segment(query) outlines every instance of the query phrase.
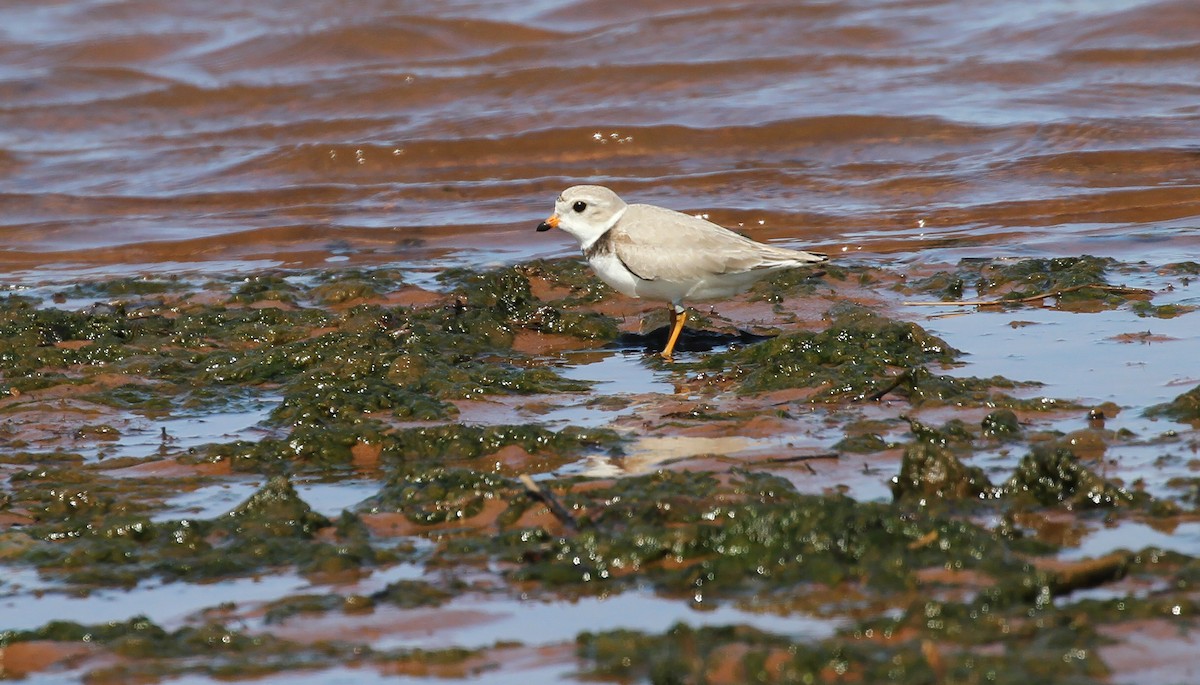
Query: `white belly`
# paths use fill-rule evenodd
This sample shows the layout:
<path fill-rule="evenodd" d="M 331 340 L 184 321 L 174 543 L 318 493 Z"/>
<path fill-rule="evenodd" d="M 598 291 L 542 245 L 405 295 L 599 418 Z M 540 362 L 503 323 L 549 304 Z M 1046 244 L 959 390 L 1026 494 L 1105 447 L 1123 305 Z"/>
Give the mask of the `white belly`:
<path fill-rule="evenodd" d="M 679 282 L 659 280 L 647 281 L 634 276 L 613 253 L 596 255 L 589 263 L 598 276 L 617 291 L 631 297 L 669 302 L 679 304 L 686 300 L 694 301 L 725 298 L 743 291 L 776 269 L 764 269 L 751 272 L 734 272 L 723 274 L 711 274 L 702 279 Z"/>
<path fill-rule="evenodd" d="M 712 291 L 712 287 L 718 284 L 695 280 L 684 282 L 676 282 L 660 280 L 643 280 L 632 274 L 613 253 L 598 255 L 589 262 L 595 272 L 601 279 L 620 293 L 633 297 L 679 304 L 688 299 L 705 299 L 729 295 L 727 288 L 718 288 L 719 292 Z"/>
<path fill-rule="evenodd" d="M 639 283 L 646 283 L 629 272 L 612 252 L 598 255 L 589 262 L 595 273 L 607 284 L 622 294 L 632 297 L 639 297 L 643 296 L 638 291 Z"/>

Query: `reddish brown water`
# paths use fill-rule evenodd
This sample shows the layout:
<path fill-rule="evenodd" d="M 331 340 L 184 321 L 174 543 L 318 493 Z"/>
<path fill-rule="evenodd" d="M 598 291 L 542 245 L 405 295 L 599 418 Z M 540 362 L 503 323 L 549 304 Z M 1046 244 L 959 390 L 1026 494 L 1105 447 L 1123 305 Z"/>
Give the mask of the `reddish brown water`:
<path fill-rule="evenodd" d="M 1200 305 L 1195 289 L 1153 277 L 1154 267 L 1200 256 L 1200 7 L 1195 0 L 854 0 L 787 2 L 680 0 L 628 3 L 581 0 L 318 1 L 314 0 L 3 0 L 0 6 L 0 270 L 11 281 L 64 283 L 82 277 L 400 262 L 407 266 L 480 265 L 575 252 L 574 240 L 533 230 L 563 186 L 604 182 L 630 199 L 699 213 L 754 236 L 928 272 L 966 256 L 1104 255 L 1151 264 L 1131 284 L 1157 289 L 1156 304 Z M 1114 474 L 1160 495 L 1170 477 L 1191 475 L 1189 453 L 1162 466 L 1155 435 L 1186 426 L 1143 419 L 1140 411 L 1196 385 L 1197 313 L 1168 320 L 1142 320 L 1128 309 L 1088 315 L 1033 308 L 942 319 L 931 309 L 899 309 L 970 354 L 964 374 L 1043 380 L 1047 396 L 1116 403 L 1127 409 L 1113 425 L 1148 437 L 1112 458 Z M 27 569 L 7 568 L 0 610 L 8 628 L 31 628 L 57 618 L 99 623 L 143 612 L 168 627 L 201 622 L 208 608 L 235 601 L 245 610 L 312 587 L 297 575 L 72 595 Z M 560 630 L 539 604 L 466 599 L 452 607 L 508 618 L 430 631 L 429 644 L 479 646 L 510 640 L 518 630 L 531 647 L 560 646 L 546 675 L 519 658 L 510 682 L 550 682 L 571 671 L 575 624 Z M 661 632 L 669 621 L 754 624 L 770 620 L 626 594 L 611 602 L 547 606 L 589 620 L 589 629 L 632 627 Z M 602 382 L 596 393 L 634 399 L 636 410 L 673 400 L 672 373 L 648 370 L 640 355 L 590 352 L 563 358 L 577 376 Z M 753 435 L 731 445 L 704 434 L 666 444 L 645 440 L 631 448 L 637 468 L 716 449 L 751 458 L 792 439 L 829 447 L 817 415 L 794 435 Z M 787 474 L 805 492 L 839 487 L 862 500 L 885 499 L 896 465 L 845 460 Z M 1154 674 L 1119 649 L 1150 647 L 1136 634 L 1113 648 L 1113 682 L 1181 682 L 1194 676 L 1189 640 L 1159 641 Z M 176 418 L 169 431 L 199 445 L 256 424 L 262 415 L 235 412 L 228 417 Z M 244 480 L 182 494 L 171 510 L 215 515 L 261 484 Z M 328 489 L 302 483 L 303 495 L 331 516 L 371 492 L 351 481 Z M 620 412 L 580 402 L 535 420 L 619 425 Z M 1079 553 L 1091 555 L 1147 543 L 1146 529 L 1123 523 Z M 160 424 L 130 430 L 117 455 L 145 456 L 158 449 Z M 833 629 L 799 612 L 764 628 L 809 639 Z M 1195 523 L 1155 543 L 1193 556 L 1200 552 Z M 382 571 L 353 591 L 369 593 L 417 568 Z M 334 682 L 289 672 L 261 682 Z M 613 463 L 577 465 L 576 472 L 611 476 Z M 1152 331 L 1166 338 L 1134 345 L 1122 335 Z M 1083 428 L 1082 416 L 1052 423 L 1065 432 Z M 988 467 L 1011 469 L 1015 454 Z M 372 681 L 357 669 L 343 680 Z"/>
<path fill-rule="evenodd" d="M 320 263 L 332 255 L 367 261 L 419 258 L 465 247 L 467 261 L 566 249 L 566 243 L 531 231 L 562 186 L 583 181 L 608 183 L 630 198 L 700 212 L 764 238 L 791 238 L 836 250 L 902 252 L 952 247 L 985 254 L 1097 253 L 1175 259 L 1196 255 L 1200 208 L 1200 80 L 1200 14 L 1194 1 L 1047 0 L 965 3 L 931 0 L 772 3 L 712 0 L 614 4 L 596 0 L 512 2 L 362 2 L 351 5 L 309 1 L 11 0 L 0 13 L 0 264 L 9 270 L 78 265 L 150 270 Z"/>

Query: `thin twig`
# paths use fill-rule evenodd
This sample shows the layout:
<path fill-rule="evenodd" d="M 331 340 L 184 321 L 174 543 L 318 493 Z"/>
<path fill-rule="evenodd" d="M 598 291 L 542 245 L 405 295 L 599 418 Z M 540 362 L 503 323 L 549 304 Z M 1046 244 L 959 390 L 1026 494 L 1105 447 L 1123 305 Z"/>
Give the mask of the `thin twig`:
<path fill-rule="evenodd" d="M 528 494 L 533 498 L 545 503 L 552 514 L 570 530 L 576 533 L 579 529 L 579 523 L 575 518 L 558 500 L 551 491 L 541 488 L 528 474 L 520 474 L 519 479 Z"/>
<path fill-rule="evenodd" d="M 973 313 L 969 311 L 950 311 L 944 312 L 930 314 L 928 318 L 933 319 L 942 319 L 962 317 L 971 315 Z"/>
<path fill-rule="evenodd" d="M 1076 590 L 1092 588 L 1123 577 L 1131 564 L 1131 554 L 1126 552 L 1114 552 L 1099 558 L 1063 564 L 1050 565 L 1046 568 L 1051 572 L 1051 592 L 1056 595 L 1067 594 Z"/>
<path fill-rule="evenodd" d="M 936 529 L 925 534 L 913 541 L 907 546 L 909 550 L 915 550 L 923 548 L 938 540 L 939 536 L 939 532 Z"/>
<path fill-rule="evenodd" d="M 1136 295 L 1134 294 L 1155 295 L 1154 291 L 1146 289 L 1100 284 L 1083 284 L 1014 299 L 951 301 L 917 302 L 903 302 L 902 306 L 998 306 L 1031 302 L 1053 297 L 1060 297 L 1064 294 L 1089 288 L 1114 293 Z"/>
<path fill-rule="evenodd" d="M 906 380 L 911 379 L 912 369 L 908 369 L 893 378 L 891 382 L 885 387 L 870 394 L 862 398 L 862 400 L 871 401 L 877 401 L 905 382 Z"/>
<path fill-rule="evenodd" d="M 772 457 L 765 460 L 770 463 L 785 463 L 806 462 L 818 460 L 839 460 L 841 455 L 835 452 L 810 455 L 797 455 L 785 457 Z"/>

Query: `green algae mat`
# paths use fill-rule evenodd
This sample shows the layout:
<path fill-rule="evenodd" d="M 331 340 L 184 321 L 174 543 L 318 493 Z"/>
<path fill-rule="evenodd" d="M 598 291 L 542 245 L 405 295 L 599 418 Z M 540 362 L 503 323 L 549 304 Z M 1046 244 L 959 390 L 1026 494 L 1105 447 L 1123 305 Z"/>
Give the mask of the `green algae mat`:
<path fill-rule="evenodd" d="M 972 260 L 926 273 L 853 263 L 762 284 L 745 299 L 696 312 L 675 365 L 657 359 L 663 323 L 608 291 L 575 261 L 538 261 L 484 272 L 451 271 L 419 288 L 399 269 L 261 273 L 229 280 L 134 279 L 12 288 L 0 301 L 0 678 L 68 677 L 95 683 L 166 682 L 186 676 L 227 682 L 351 673 L 362 683 L 401 676 L 450 682 L 492 675 L 626 683 L 1101 683 L 1123 674 L 1120 649 L 1136 634 L 1158 630 L 1179 645 L 1193 644 L 1200 601 L 1200 459 L 1196 459 L 1200 387 L 1182 366 L 1170 391 L 1114 387 L 1112 398 L 1061 394 L 1053 368 L 1030 362 L 1018 378 L 998 373 L 988 361 L 1053 353 L 1050 341 L 1015 353 L 997 334 L 1085 338 L 1101 328 L 1113 334 L 1086 342 L 1105 353 L 1159 344 L 1164 358 L 1184 360 L 1195 342 L 1195 264 L 1125 264 L 1089 256 L 1038 260 Z M 619 600 L 629 608 L 618 617 L 598 608 Z"/>

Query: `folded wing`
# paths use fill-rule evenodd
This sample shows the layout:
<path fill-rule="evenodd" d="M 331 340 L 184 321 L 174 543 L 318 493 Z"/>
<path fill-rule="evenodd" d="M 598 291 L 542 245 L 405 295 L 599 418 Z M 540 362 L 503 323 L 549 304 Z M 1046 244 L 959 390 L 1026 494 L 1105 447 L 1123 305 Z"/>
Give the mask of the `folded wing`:
<path fill-rule="evenodd" d="M 649 205 L 630 205 L 612 233 L 612 244 L 617 256 L 634 274 L 643 279 L 687 282 L 725 273 L 784 268 L 825 261 L 824 255 L 764 245 L 700 218 Z"/>

